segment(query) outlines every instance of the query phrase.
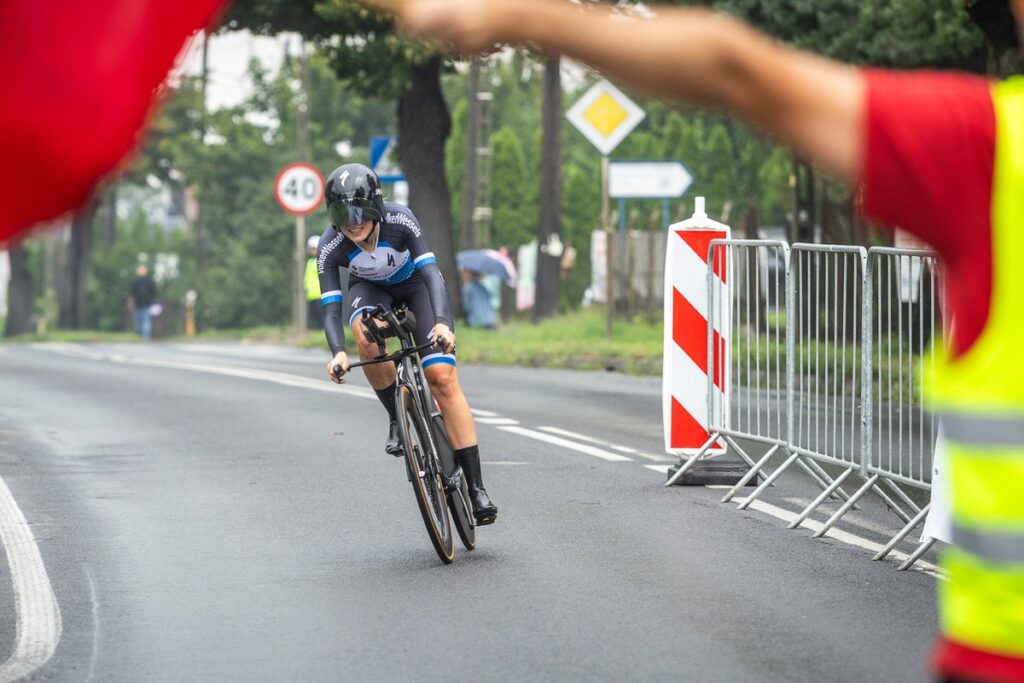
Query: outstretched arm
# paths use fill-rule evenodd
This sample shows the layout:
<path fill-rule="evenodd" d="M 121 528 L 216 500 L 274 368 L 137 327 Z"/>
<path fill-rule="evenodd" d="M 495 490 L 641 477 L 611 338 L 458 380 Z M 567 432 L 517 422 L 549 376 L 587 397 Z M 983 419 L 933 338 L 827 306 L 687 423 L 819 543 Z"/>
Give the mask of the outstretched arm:
<path fill-rule="evenodd" d="M 858 179 L 865 91 L 861 74 L 855 68 L 783 46 L 732 17 L 702 9 L 653 7 L 650 17 L 626 16 L 604 5 L 575 5 L 562 0 L 405 0 L 398 8 L 401 25 L 411 34 L 448 43 L 458 50 L 478 53 L 500 43 L 531 45 L 546 53 L 564 55 L 597 68 L 616 81 L 662 96 L 690 103 L 724 109 L 789 144 L 802 154 L 849 182 Z"/>

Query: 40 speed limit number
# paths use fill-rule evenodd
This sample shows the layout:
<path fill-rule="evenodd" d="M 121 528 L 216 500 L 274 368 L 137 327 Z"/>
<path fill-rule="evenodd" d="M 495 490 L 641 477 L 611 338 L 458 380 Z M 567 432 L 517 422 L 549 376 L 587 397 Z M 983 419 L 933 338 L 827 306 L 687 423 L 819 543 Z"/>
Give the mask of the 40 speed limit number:
<path fill-rule="evenodd" d="M 296 215 L 305 215 L 314 212 L 320 205 L 324 196 L 324 184 L 323 177 L 317 169 L 309 164 L 299 162 L 290 164 L 281 169 L 275 181 L 274 188 L 275 198 L 280 207 L 287 212 Z"/>

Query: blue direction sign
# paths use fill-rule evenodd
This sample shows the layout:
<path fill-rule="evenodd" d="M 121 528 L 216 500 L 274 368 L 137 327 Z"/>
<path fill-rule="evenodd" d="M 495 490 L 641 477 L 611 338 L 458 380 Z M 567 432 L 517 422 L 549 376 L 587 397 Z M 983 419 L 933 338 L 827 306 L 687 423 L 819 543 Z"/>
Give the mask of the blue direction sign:
<path fill-rule="evenodd" d="M 382 182 L 397 182 L 406 180 L 404 174 L 398 163 L 395 152 L 397 148 L 397 136 L 372 136 L 370 142 L 370 165 Z"/>

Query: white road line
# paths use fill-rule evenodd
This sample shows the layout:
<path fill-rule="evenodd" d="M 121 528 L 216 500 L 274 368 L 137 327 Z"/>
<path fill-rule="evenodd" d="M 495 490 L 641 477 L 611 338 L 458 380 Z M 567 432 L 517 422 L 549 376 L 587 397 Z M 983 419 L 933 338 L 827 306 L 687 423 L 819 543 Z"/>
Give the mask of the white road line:
<path fill-rule="evenodd" d="M 276 383 L 281 385 L 333 393 L 342 393 L 364 399 L 376 400 L 375 392 L 367 388 L 348 385 L 335 385 L 325 378 L 321 380 L 273 371 L 253 369 L 249 368 L 131 357 L 120 354 L 108 354 L 85 350 L 69 344 L 56 343 L 32 344 L 35 349 L 71 356 L 130 365 L 194 371 Z"/>
<path fill-rule="evenodd" d="M 9 683 L 28 676 L 44 665 L 53 655 L 61 635 L 62 625 L 60 610 L 38 548 L 29 526 L 5 482 L 0 478 L 0 545 L 5 549 L 13 588 L 16 616 L 16 640 L 14 650 L 10 657 L 0 665 L 0 683 Z"/>
<path fill-rule="evenodd" d="M 510 418 L 500 417 L 476 417 L 475 420 L 477 423 L 495 426 L 505 426 L 518 425 L 519 421 Z"/>
<path fill-rule="evenodd" d="M 87 565 L 83 567 L 89 584 L 93 628 L 92 649 L 90 657 L 90 661 L 87 674 L 86 683 L 93 680 L 98 656 L 100 636 L 99 609 L 97 594 L 92 574 Z"/>
<path fill-rule="evenodd" d="M 613 462 L 631 461 L 631 459 L 624 456 L 591 446 L 581 444 L 548 434 L 517 426 L 500 426 L 498 429 L 548 443 Z"/>
<path fill-rule="evenodd" d="M 675 458 L 642 452 L 635 449 L 610 443 L 579 433 L 557 427 L 547 426 L 538 427 L 541 431 L 582 441 L 592 443 L 624 453 L 627 453 L 645 459 L 659 461 L 674 461 Z"/>
<path fill-rule="evenodd" d="M 239 367 L 132 357 L 116 354 L 102 353 L 63 343 L 33 343 L 32 348 L 71 356 L 130 365 L 186 370 L 271 382 L 287 386 L 311 389 L 336 394 L 340 391 L 360 398 L 376 400 L 375 393 L 367 388 L 344 385 L 340 387 L 329 382 L 280 372 Z M 486 424 L 492 419 L 497 428 L 613 462 L 629 462 L 633 459 L 606 450 L 582 444 L 555 436 L 516 426 L 518 422 L 490 411 L 472 410 L 474 414 Z M 562 430 L 567 434 L 576 434 Z M 589 441 L 596 441 L 585 436 Z"/>
<path fill-rule="evenodd" d="M 834 527 L 827 532 L 825 536 L 849 545 L 864 549 L 874 554 L 883 549 L 883 545 L 855 535 Z M 754 509 L 777 518 L 788 523 L 796 519 L 798 514 L 759 500 L 754 500 L 747 509 Z M 939 567 L 923 560 L 919 560 L 912 568 L 940 578 L 945 578 Z M 807 518 L 800 527 L 816 532 L 823 527 L 822 523 Z M 901 563 L 910 557 L 905 553 L 893 549 L 889 556 Z M 733 502 L 741 505 L 746 498 L 734 498 Z"/>
<path fill-rule="evenodd" d="M 667 474 L 670 469 L 671 469 L 672 465 L 645 465 L 646 468 L 663 474 Z"/>

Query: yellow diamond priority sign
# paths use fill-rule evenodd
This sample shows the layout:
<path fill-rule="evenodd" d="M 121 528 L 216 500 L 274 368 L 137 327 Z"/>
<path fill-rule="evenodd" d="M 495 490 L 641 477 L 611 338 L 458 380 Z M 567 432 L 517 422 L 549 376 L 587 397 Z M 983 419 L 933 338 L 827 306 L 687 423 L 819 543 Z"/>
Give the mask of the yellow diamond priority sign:
<path fill-rule="evenodd" d="M 590 88 L 566 114 L 567 119 L 606 157 L 645 117 L 643 110 L 607 81 L 600 81 Z"/>

